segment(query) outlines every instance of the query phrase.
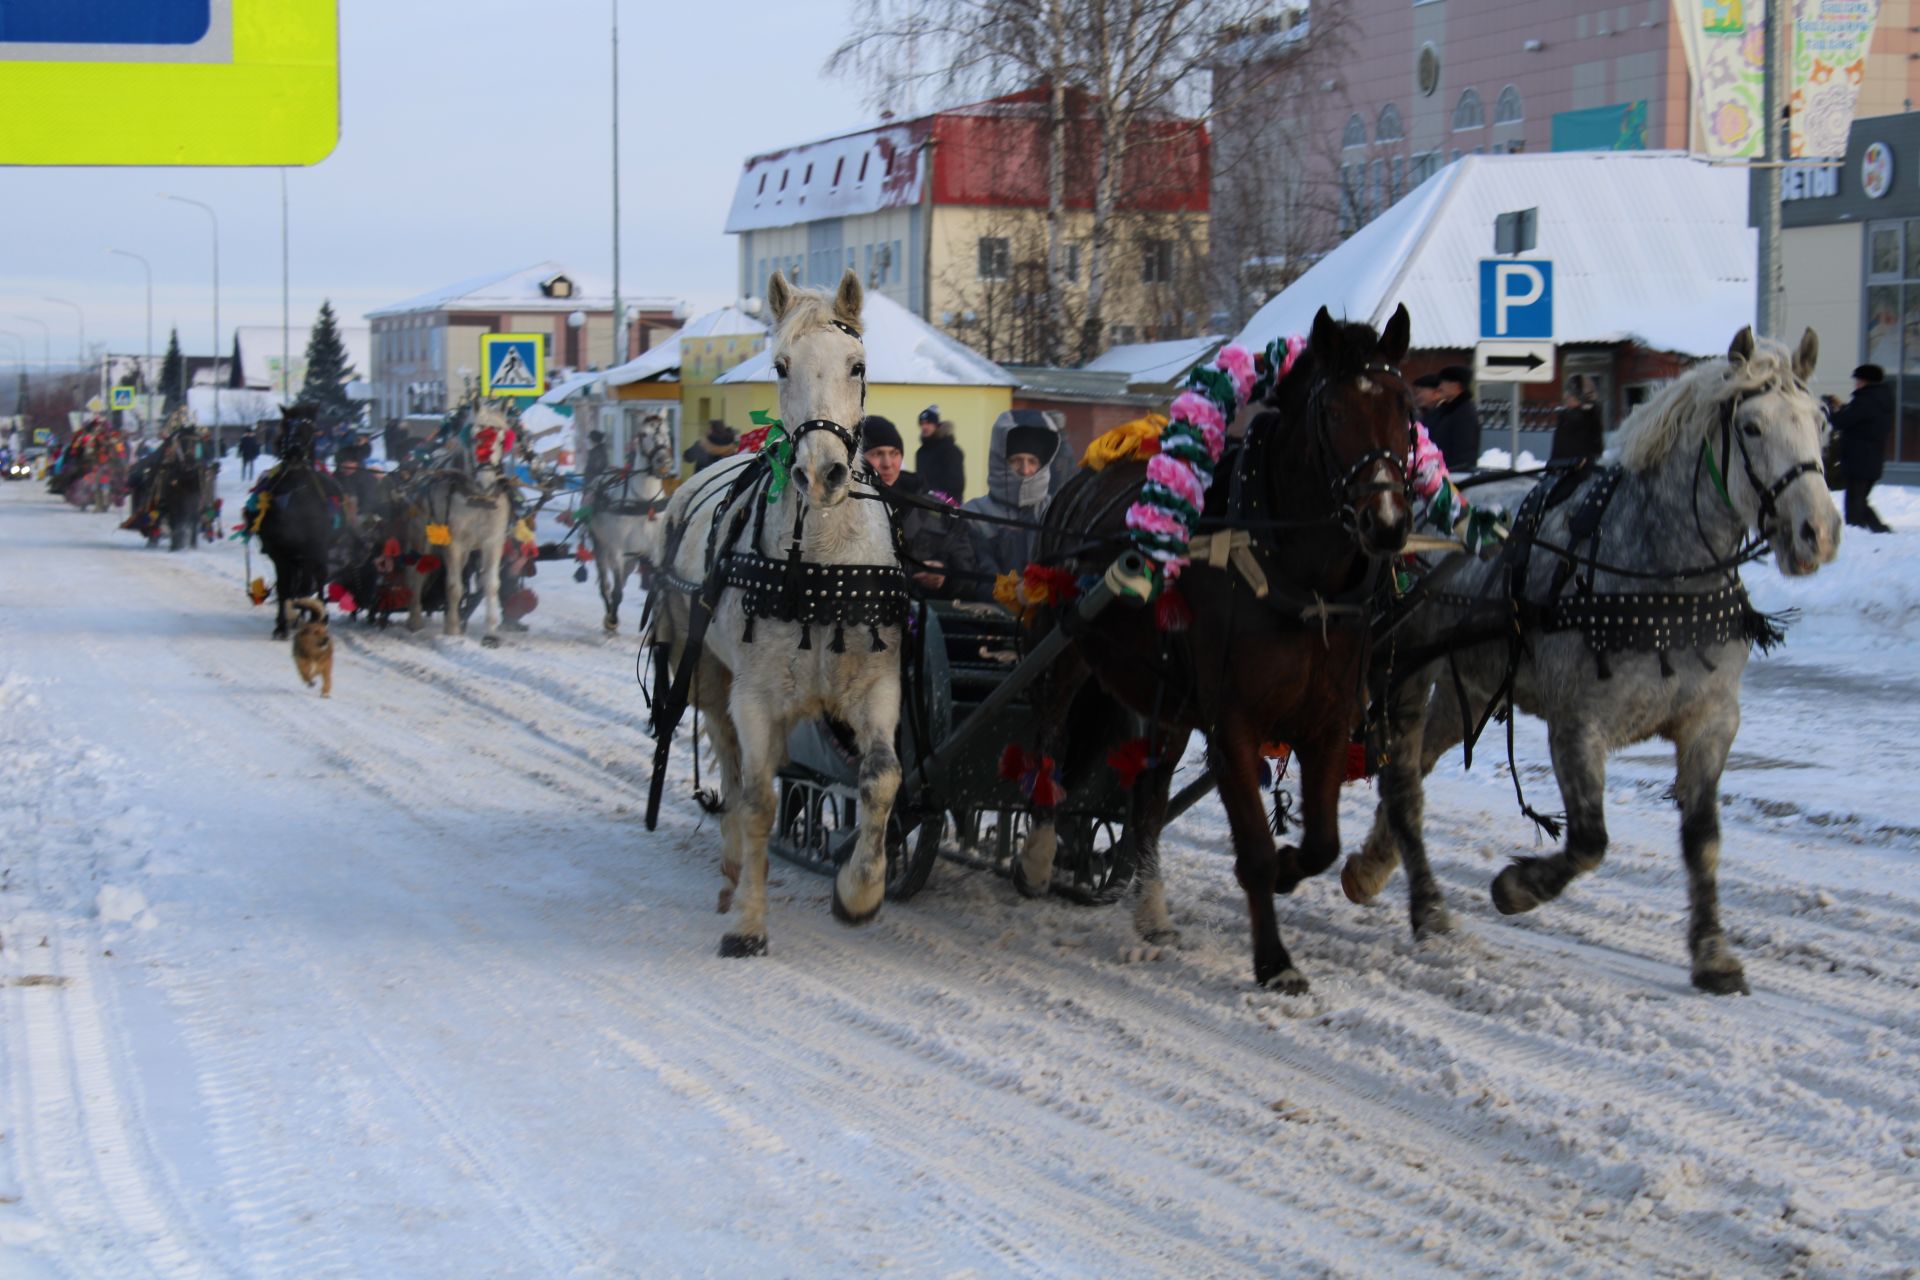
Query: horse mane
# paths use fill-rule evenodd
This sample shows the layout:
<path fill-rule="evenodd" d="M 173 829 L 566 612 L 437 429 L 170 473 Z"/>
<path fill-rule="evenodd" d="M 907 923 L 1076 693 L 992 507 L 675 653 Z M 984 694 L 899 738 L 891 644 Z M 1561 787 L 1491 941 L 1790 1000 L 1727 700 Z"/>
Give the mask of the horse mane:
<path fill-rule="evenodd" d="M 1691 446 L 1718 422 L 1716 410 L 1722 401 L 1792 377 L 1792 354 L 1783 343 L 1765 338 L 1756 341 L 1756 350 L 1744 364 L 1736 366 L 1724 357 L 1707 360 L 1694 366 L 1635 409 L 1618 430 L 1616 445 L 1620 462 L 1628 471 L 1646 471 L 1662 462 L 1677 449 Z"/>
<path fill-rule="evenodd" d="M 488 400 L 477 405 L 473 415 L 473 426 L 484 427 L 506 428 L 510 425 L 508 415 L 504 408 Z"/>

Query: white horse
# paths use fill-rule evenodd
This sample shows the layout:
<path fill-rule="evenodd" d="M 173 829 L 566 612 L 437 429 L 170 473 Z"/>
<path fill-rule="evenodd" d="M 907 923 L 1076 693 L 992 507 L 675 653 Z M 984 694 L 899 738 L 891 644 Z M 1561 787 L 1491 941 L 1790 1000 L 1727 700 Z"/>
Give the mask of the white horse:
<path fill-rule="evenodd" d="M 1720 778 L 1740 723 L 1739 686 L 1751 644 L 1776 638 L 1766 620 L 1750 612 L 1736 572 L 1748 537 L 1769 539 L 1778 568 L 1788 576 L 1810 575 L 1836 556 L 1842 524 L 1820 475 L 1822 416 L 1805 383 L 1817 361 L 1818 341 L 1810 329 L 1794 351 L 1741 329 L 1724 359 L 1701 363 L 1636 411 L 1620 430 L 1610 466 L 1584 472 L 1556 506 L 1549 502 L 1550 481 L 1522 506 L 1504 556 L 1486 561 L 1461 552 L 1443 560 L 1395 644 L 1408 678 L 1387 700 L 1389 744 L 1372 834 L 1343 871 L 1343 888 L 1355 902 L 1376 896 L 1399 862 L 1407 866 L 1411 923 L 1417 935 L 1453 927 L 1424 845 L 1424 776 L 1511 692 L 1511 707 L 1543 717 L 1568 824 L 1565 847 L 1548 855 L 1518 857 L 1494 878 L 1490 896 L 1501 914 L 1525 913 L 1557 897 L 1578 877 L 1599 868 L 1607 850 L 1605 761 L 1611 750 L 1659 736 L 1676 747 L 1675 787 L 1691 908 L 1688 938 L 1694 986 L 1715 995 L 1747 991 L 1743 968 L 1725 938 L 1718 907 Z"/>
<path fill-rule="evenodd" d="M 692 692 L 719 757 L 726 803 L 720 910 L 735 909 L 739 918 L 720 944 L 723 957 L 765 954 L 767 842 L 775 814 L 774 772 L 783 764 L 788 731 L 802 718 L 828 714 L 851 728 L 860 754 L 860 823 L 855 850 L 835 881 L 831 908 L 845 924 L 865 923 L 880 910 L 885 883 L 884 833 L 901 773 L 894 745 L 900 703 L 899 656 L 905 589 L 884 507 L 855 475 L 857 436 L 865 395 L 865 353 L 859 330 L 863 293 L 857 276 L 849 270 L 832 298 L 817 290 L 796 290 L 776 271 L 766 293 L 777 328 L 773 351 L 782 421 L 791 439 L 791 480 L 768 502 L 762 455 L 748 454 L 712 466 L 676 490 L 664 523 L 655 642 L 669 645 L 675 671 L 714 593 L 699 590 L 716 571 L 725 575 L 694 668 Z"/>
<path fill-rule="evenodd" d="M 471 554 L 479 552 L 479 573 L 485 608 L 484 647 L 498 645 L 500 564 L 512 516 L 509 483 L 502 470 L 507 458 L 497 455 L 489 463 L 475 466 L 470 474 L 447 470 L 431 473 L 409 493 L 409 512 L 406 524 L 408 547 L 413 553 L 440 557 L 445 569 L 445 635 L 458 637 L 465 630 L 461 611 L 464 569 Z M 420 599 L 427 576 L 410 563 L 406 572 L 410 592 L 408 630 L 418 632 L 424 624 Z M 475 411 L 473 425 L 476 432 L 491 428 L 503 434 L 509 429 L 507 415 L 498 406 L 482 403 Z M 433 544 L 429 527 L 444 526 L 451 538 L 446 545 Z"/>
<path fill-rule="evenodd" d="M 664 419 L 654 415 L 641 427 L 632 468 L 600 475 L 584 492 L 582 502 L 591 512 L 588 524 L 599 587 L 605 609 L 603 625 L 609 635 L 618 631 L 618 612 L 627 578 L 656 555 L 661 510 L 665 507 L 668 480 L 677 474 L 673 434 Z"/>

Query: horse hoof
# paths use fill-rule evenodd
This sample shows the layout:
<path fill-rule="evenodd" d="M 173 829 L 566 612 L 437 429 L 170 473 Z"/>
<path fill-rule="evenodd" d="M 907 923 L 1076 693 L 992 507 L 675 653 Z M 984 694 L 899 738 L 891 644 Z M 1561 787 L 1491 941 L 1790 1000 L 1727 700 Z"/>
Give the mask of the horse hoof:
<path fill-rule="evenodd" d="M 1391 865 L 1383 872 L 1372 868 L 1363 853 L 1348 856 L 1341 873 L 1342 890 L 1352 903 L 1366 906 L 1381 892 L 1391 875 Z"/>
<path fill-rule="evenodd" d="M 1169 948 L 1179 948 L 1182 942 L 1182 936 L 1177 929 L 1169 927 L 1140 933 L 1141 941 L 1152 947 Z"/>
<path fill-rule="evenodd" d="M 872 921 L 878 914 L 884 901 L 884 895 L 877 897 L 872 907 L 862 912 L 857 912 L 849 908 L 842 897 L 837 882 L 830 899 L 833 918 L 850 927 L 862 926 Z"/>
<path fill-rule="evenodd" d="M 764 935 L 727 934 L 723 936 L 719 950 L 719 955 L 724 958 L 749 958 L 765 955 L 768 951 L 768 941 Z"/>
<path fill-rule="evenodd" d="M 481 647 L 491 649 L 499 647 L 499 640 L 497 636 L 492 635 L 482 636 L 481 643 Z"/>
<path fill-rule="evenodd" d="M 1012 881 L 1020 895 L 1029 899 L 1039 899 L 1048 896 L 1051 890 L 1050 881 L 1037 886 L 1029 881 L 1022 863 L 1016 858 L 1012 868 Z"/>
<path fill-rule="evenodd" d="M 1522 882 L 1523 873 L 1520 864 L 1516 863 L 1507 867 L 1497 875 L 1491 886 L 1491 897 L 1496 910 L 1505 915 L 1513 915 L 1531 911 L 1540 905 L 1542 900 Z"/>
<path fill-rule="evenodd" d="M 1308 993 L 1310 986 L 1308 979 L 1295 968 L 1288 967 L 1259 981 L 1263 988 L 1291 997 L 1303 996 Z"/>
<path fill-rule="evenodd" d="M 1712 970 L 1694 969 L 1691 976 L 1692 984 L 1696 989 L 1711 995 L 1751 995 L 1750 988 L 1741 968 L 1736 964 L 1731 970 L 1718 969 Z"/>
<path fill-rule="evenodd" d="M 1456 927 L 1449 911 L 1444 905 L 1437 904 L 1413 916 L 1412 930 L 1415 941 L 1423 941 L 1452 933 Z"/>

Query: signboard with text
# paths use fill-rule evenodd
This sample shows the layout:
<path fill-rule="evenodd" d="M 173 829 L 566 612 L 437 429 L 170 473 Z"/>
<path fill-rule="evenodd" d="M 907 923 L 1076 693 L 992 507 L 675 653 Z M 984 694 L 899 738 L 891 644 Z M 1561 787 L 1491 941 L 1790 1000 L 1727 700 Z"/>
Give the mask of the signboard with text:
<path fill-rule="evenodd" d="M 1553 312 L 1553 266 L 1552 261 L 1483 259 L 1479 265 L 1481 339 L 1552 339 L 1554 335 Z"/>

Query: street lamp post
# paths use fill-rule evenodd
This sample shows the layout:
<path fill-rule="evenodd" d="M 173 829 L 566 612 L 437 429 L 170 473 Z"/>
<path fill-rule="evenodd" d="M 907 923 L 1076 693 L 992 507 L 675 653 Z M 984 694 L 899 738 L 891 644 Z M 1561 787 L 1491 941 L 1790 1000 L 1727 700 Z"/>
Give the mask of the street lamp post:
<path fill-rule="evenodd" d="M 144 431 L 151 431 L 153 427 L 153 388 L 150 367 L 153 351 L 152 306 L 152 275 L 150 263 L 143 255 L 110 247 L 108 254 L 132 258 L 142 265 L 146 275 L 146 334 L 141 366 L 141 380 L 146 385 L 146 407 Z"/>
<path fill-rule="evenodd" d="M 83 377 L 82 387 L 84 388 L 84 378 L 88 364 L 86 349 L 84 309 L 78 303 L 68 300 L 49 296 L 42 299 L 48 302 L 69 307 L 75 311 L 77 320 L 77 370 Z"/>
<path fill-rule="evenodd" d="M 215 447 L 219 447 L 221 437 L 219 364 L 221 356 L 221 335 L 219 321 L 219 226 L 216 212 L 212 207 L 200 201 L 185 197 L 161 193 L 160 198 L 198 207 L 208 214 L 212 227 L 213 346 L 214 395 L 213 400 L 214 433 Z"/>
<path fill-rule="evenodd" d="M 50 351 L 50 327 L 46 322 L 35 317 L 19 313 L 14 318 L 27 321 L 41 326 L 43 333 L 43 377 L 50 379 L 51 374 Z"/>

